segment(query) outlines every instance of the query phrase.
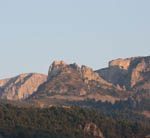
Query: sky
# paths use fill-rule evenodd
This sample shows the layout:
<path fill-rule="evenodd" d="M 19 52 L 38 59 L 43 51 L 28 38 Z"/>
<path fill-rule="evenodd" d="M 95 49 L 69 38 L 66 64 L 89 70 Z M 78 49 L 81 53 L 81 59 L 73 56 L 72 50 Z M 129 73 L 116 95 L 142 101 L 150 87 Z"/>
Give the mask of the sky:
<path fill-rule="evenodd" d="M 62 60 L 66 61 L 69 64 L 74 62 L 80 65 L 86 65 L 96 70 L 102 68 L 107 67 L 110 60 L 137 56 L 150 56 L 150 0 L 0 0 L 0 64 L 1 62 L 0 71 L 0 79 L 11 77 L 24 73 L 34 72 L 47 74 L 49 66 L 53 61 Z"/>

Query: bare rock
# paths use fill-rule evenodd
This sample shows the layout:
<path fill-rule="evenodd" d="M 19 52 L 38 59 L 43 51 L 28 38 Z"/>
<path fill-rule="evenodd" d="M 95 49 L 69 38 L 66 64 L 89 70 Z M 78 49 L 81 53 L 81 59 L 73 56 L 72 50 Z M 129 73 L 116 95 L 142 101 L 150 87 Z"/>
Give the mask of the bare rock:
<path fill-rule="evenodd" d="M 84 132 L 85 132 L 93 136 L 99 137 L 100 138 L 104 138 L 103 134 L 100 130 L 95 123 L 90 123 L 86 124 L 84 128 Z"/>
<path fill-rule="evenodd" d="M 121 69 L 128 70 L 130 65 L 132 61 L 138 58 L 141 58 L 139 57 L 131 57 L 133 58 L 119 59 L 113 60 L 109 62 L 109 67 L 116 66 L 117 66 Z"/>
<path fill-rule="evenodd" d="M 102 93 L 104 88 L 112 88 L 112 85 L 100 77 L 98 73 L 94 72 L 91 68 L 84 66 L 79 67 L 76 63 L 72 64 L 67 64 L 63 61 L 54 61 L 50 67 L 48 73 L 48 81 L 41 85 L 35 94 L 31 96 L 29 100 L 33 100 L 36 101 L 40 99 L 50 99 L 55 97 L 57 99 L 64 99 L 64 97 L 67 97 L 67 100 L 73 99 L 86 99 L 88 94 L 91 93 Z M 70 96 L 70 99 L 68 97 L 66 96 Z M 72 98 L 75 96 L 77 98 Z"/>
<path fill-rule="evenodd" d="M 50 67 L 48 73 L 48 79 L 49 79 L 58 75 L 67 65 L 64 61 L 54 61 Z"/>
<path fill-rule="evenodd" d="M 21 100 L 25 99 L 31 95 L 38 89 L 39 85 L 40 85 L 46 81 L 47 80 L 47 76 L 42 74 L 32 73 L 26 73 L 28 74 L 23 74 L 13 78 L 1 80 L 0 83 L 0 96 L 2 99 L 15 100 Z"/>
<path fill-rule="evenodd" d="M 107 68 L 96 71 L 97 72 L 98 72 L 101 77 L 119 88 L 126 89 L 134 89 L 138 88 L 149 89 L 150 80 L 148 76 L 150 76 L 150 57 L 131 57 L 133 58 L 121 59 L 114 60 L 110 62 L 109 63 L 109 67 Z M 119 84 L 120 88 L 118 86 Z"/>
<path fill-rule="evenodd" d="M 145 72 L 147 70 L 145 70 L 147 66 L 145 61 L 143 58 L 132 70 L 130 84 L 131 82 L 131 87 L 132 87 L 138 83 L 139 82 L 143 80 L 144 78 L 145 77 L 141 74 Z"/>
<path fill-rule="evenodd" d="M 53 62 L 49 69 L 48 75 L 48 79 L 53 79 L 51 78 L 55 77 L 62 72 L 68 73 L 72 73 L 72 69 L 80 74 L 82 79 L 87 83 L 92 80 L 100 82 L 102 84 L 108 85 L 110 86 L 112 85 L 100 77 L 98 73 L 95 72 L 90 68 L 84 65 L 80 67 L 79 67 L 76 63 L 72 64 L 69 65 L 65 63 L 67 62 L 61 61 L 56 61 L 54 62 Z"/>
<path fill-rule="evenodd" d="M 82 66 L 81 69 L 81 75 L 83 79 L 84 79 L 87 84 L 89 80 L 90 81 L 93 80 L 101 83 L 104 84 L 111 86 L 112 86 L 112 85 L 100 77 L 98 73 L 94 72 L 91 68 L 84 66 Z"/>

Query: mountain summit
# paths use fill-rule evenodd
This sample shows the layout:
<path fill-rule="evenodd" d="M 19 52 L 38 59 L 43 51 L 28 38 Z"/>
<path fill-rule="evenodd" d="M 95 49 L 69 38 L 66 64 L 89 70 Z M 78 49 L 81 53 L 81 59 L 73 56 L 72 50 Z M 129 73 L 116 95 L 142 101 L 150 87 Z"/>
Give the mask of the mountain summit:
<path fill-rule="evenodd" d="M 69 64 L 69 66 L 66 62 L 62 61 L 54 61 L 50 66 L 48 74 L 48 79 L 52 79 L 54 77 L 58 77 L 56 76 L 63 72 L 68 73 L 72 73 L 72 71 L 74 71 L 80 74 L 78 75 L 87 83 L 92 80 L 97 81 L 103 84 L 110 85 L 112 85 L 100 77 L 98 73 L 95 72 L 90 68 L 84 65 L 83 64 L 80 68 L 76 63 L 72 64 Z"/>
<path fill-rule="evenodd" d="M 88 98 L 97 99 L 101 98 L 102 100 L 103 96 L 98 95 L 101 93 L 105 93 L 103 92 L 108 90 L 106 89 L 113 89 L 113 88 L 112 84 L 106 81 L 90 68 L 84 65 L 83 64 L 80 68 L 76 63 L 72 64 L 67 64 L 66 62 L 62 61 L 54 61 L 50 66 L 48 74 L 48 79 L 45 83 L 41 85 L 37 91 L 28 99 L 33 100 L 40 100 L 47 99 L 47 101 L 51 101 L 49 99 L 78 100 L 83 100 Z"/>
<path fill-rule="evenodd" d="M 40 74 L 28 73 L 30 74 L 23 74 L 13 78 L 1 80 L 0 83 L 0 96 L 2 99 L 15 100 L 22 100 L 38 102 L 43 103 L 47 103 L 60 102 L 61 100 L 68 101 L 84 101 L 88 99 L 94 99 L 97 101 L 99 100 L 103 102 L 108 101 L 112 103 L 119 100 L 126 100 L 132 97 L 136 98 L 136 97 L 148 98 L 147 94 L 149 94 L 150 86 L 150 57 L 134 57 L 130 58 L 113 60 L 109 62 L 109 67 L 95 71 L 85 65 L 79 66 L 75 63 L 71 64 L 68 64 L 64 61 L 54 61 L 50 66 L 48 72 L 48 76 Z"/>
<path fill-rule="evenodd" d="M 101 69 L 97 71 L 102 78 L 107 81 L 113 84 L 114 85 L 119 85 L 120 87 L 124 87 L 131 90 L 136 89 L 150 89 L 150 78 L 149 80 L 150 72 L 150 58 L 149 56 L 147 57 L 135 57 L 124 59 L 120 59 L 114 60 L 109 62 L 109 67 L 104 69 Z"/>

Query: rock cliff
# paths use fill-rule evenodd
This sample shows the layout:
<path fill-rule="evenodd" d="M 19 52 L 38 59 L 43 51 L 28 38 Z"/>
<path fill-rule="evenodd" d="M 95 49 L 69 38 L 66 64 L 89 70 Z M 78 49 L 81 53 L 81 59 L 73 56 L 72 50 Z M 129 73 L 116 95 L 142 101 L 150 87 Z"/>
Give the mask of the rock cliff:
<path fill-rule="evenodd" d="M 118 85 L 122 87 L 122 88 L 133 89 L 140 88 L 149 89 L 150 80 L 148 76 L 150 76 L 150 58 L 149 56 L 147 57 L 136 57 L 124 59 L 120 59 L 114 60 L 110 62 L 109 63 L 109 67 L 104 69 L 99 70 L 97 71 L 102 78 L 115 85 Z"/>
<path fill-rule="evenodd" d="M 67 64 L 63 61 L 54 61 L 50 66 L 48 73 L 48 81 L 44 83 L 44 84 L 40 86 L 36 93 L 35 93 L 29 98 L 32 100 L 46 99 L 49 101 L 51 100 L 49 99 L 54 99 L 73 100 L 83 100 L 88 98 L 95 99 L 99 99 L 98 97 L 100 97 L 99 94 L 97 96 L 96 93 L 104 93 L 107 95 L 104 91 L 107 89 L 112 89 L 112 85 L 113 84 L 109 83 L 99 76 L 99 74 L 95 72 L 90 68 L 83 65 L 84 66 L 79 67 L 76 63 L 72 64 Z M 112 96 L 112 101 L 114 102 L 115 98 L 114 100 Z"/>
<path fill-rule="evenodd" d="M 54 61 L 52 64 L 52 66 L 51 64 L 48 72 L 48 79 L 50 79 L 54 77 L 55 77 L 67 67 L 67 64 L 63 61 Z"/>
<path fill-rule="evenodd" d="M 122 58 L 114 60 L 113 60 L 109 62 L 109 67 L 116 66 L 117 66 L 121 69 L 128 70 L 130 65 L 132 61 L 138 58 L 142 58 L 140 57 L 130 57 L 132 58 L 120 59 Z"/>
<path fill-rule="evenodd" d="M 111 86 L 112 85 L 100 77 L 98 73 L 95 72 L 90 68 L 84 65 L 80 67 L 79 67 L 76 63 L 72 64 L 69 65 L 65 63 L 67 62 L 61 61 L 54 61 L 50 66 L 48 74 L 48 79 L 52 79 L 52 78 L 57 76 L 58 75 L 63 72 L 66 73 L 72 73 L 72 71 L 78 72 L 81 78 L 87 83 L 90 81 L 95 80 L 93 81 L 97 81 L 103 84 Z"/>
<path fill-rule="evenodd" d="M 33 73 L 29 73 L 27 74 L 23 74 L 9 79 L 5 79 L 0 81 L 0 96 L 2 99 L 13 100 L 22 100 L 33 94 L 33 92 L 34 92 L 38 89 L 39 85 L 40 85 L 46 81 L 47 80 L 47 76 L 42 74 Z"/>

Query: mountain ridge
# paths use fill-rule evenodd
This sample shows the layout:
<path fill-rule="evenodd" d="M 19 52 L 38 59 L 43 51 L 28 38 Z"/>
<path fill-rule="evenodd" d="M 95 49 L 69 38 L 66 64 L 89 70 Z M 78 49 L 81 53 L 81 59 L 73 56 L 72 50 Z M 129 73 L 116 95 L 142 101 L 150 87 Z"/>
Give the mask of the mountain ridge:
<path fill-rule="evenodd" d="M 150 72 L 150 56 L 146 56 L 148 57 L 134 57 L 123 59 L 119 59 L 113 60 L 109 62 L 109 66 L 106 68 L 95 71 L 98 72 L 101 77 L 111 83 L 115 85 L 117 85 L 117 84 L 122 87 L 129 89 L 133 89 L 139 83 L 144 80 L 144 76 L 143 75 L 149 72 Z"/>
<path fill-rule="evenodd" d="M 54 61 L 50 66 L 48 72 L 48 76 L 40 74 L 29 73 L 26 79 L 26 74 L 18 75 L 24 79 L 17 80 L 18 76 L 11 79 L 12 80 L 6 79 L 0 81 L 0 94 L 1 98 L 11 100 L 33 100 L 37 99 L 42 100 L 46 99 L 49 101 L 56 99 L 74 100 L 74 99 L 78 100 L 95 99 L 95 100 L 108 101 L 113 103 L 119 100 L 126 100 L 131 97 L 136 97 L 137 100 L 139 97 L 146 98 L 146 93 L 144 97 L 142 91 L 142 90 L 146 91 L 147 94 L 150 89 L 150 80 L 148 76 L 150 76 L 150 57 L 148 56 L 146 57 L 134 57 L 123 59 L 119 59 L 113 60 L 109 62 L 109 66 L 106 68 L 94 71 L 90 68 L 84 65 L 80 67 L 76 63 L 68 64 L 64 61 Z M 28 92 L 19 92 L 19 88 L 21 88 L 28 78 L 34 74 L 36 77 L 30 83 L 25 85 L 24 88 L 27 91 L 27 89 L 32 89 L 32 91 Z M 18 92 L 21 96 L 15 97 Z M 7 84 L 5 87 L 5 82 Z"/>
<path fill-rule="evenodd" d="M 36 73 L 26 73 L 24 74 L 18 75 L 18 76 L 7 79 L 0 80 L 0 95 L 2 99 L 15 100 L 22 100 L 26 98 L 30 95 L 35 91 L 36 91 L 40 84 L 46 81 L 47 80 L 47 76 L 42 74 Z"/>

